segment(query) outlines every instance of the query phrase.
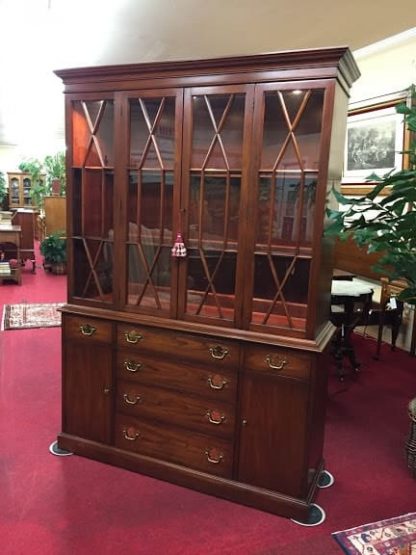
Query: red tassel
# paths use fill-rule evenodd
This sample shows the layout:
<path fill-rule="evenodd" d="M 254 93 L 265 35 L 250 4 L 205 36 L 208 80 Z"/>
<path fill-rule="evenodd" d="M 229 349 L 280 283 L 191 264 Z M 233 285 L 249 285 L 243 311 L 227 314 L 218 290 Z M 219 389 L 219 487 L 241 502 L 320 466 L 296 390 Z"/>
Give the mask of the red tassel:
<path fill-rule="evenodd" d="M 187 253 L 187 250 L 183 241 L 183 239 L 181 233 L 177 233 L 176 239 L 174 244 L 171 250 L 172 257 L 183 258 L 181 257 L 186 257 Z"/>

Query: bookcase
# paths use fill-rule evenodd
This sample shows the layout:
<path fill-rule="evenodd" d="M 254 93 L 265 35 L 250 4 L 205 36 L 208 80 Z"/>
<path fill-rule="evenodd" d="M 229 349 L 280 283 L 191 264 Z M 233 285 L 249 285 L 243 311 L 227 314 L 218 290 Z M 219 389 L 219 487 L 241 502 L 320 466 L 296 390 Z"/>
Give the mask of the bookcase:
<path fill-rule="evenodd" d="M 324 466 L 323 453 L 328 347 L 334 329 L 328 320 L 332 271 L 331 246 L 323 236 L 325 207 L 329 190 L 340 181 L 349 87 L 359 74 L 348 48 L 332 48 L 218 59 L 57 70 L 64 82 L 66 101 L 68 244 L 68 302 L 63 310 L 62 334 L 63 358 L 62 430 L 58 438 L 59 448 L 285 516 L 304 519 L 316 494 L 317 482 Z"/>

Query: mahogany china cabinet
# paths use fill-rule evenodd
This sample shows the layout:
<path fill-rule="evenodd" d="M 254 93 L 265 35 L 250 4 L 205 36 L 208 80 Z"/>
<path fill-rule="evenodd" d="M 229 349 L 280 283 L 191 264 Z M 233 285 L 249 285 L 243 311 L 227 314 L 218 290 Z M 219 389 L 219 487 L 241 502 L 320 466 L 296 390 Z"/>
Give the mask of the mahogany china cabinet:
<path fill-rule="evenodd" d="M 322 467 L 327 375 L 326 359 L 333 328 L 328 320 L 332 271 L 331 248 L 323 237 L 325 208 L 330 188 L 340 181 L 349 87 L 359 74 L 349 49 L 343 47 L 228 58 L 57 70 L 65 85 L 66 107 L 68 195 L 68 302 L 63 309 L 63 420 L 58 442 L 59 448 L 287 517 L 304 519 L 314 498 Z"/>

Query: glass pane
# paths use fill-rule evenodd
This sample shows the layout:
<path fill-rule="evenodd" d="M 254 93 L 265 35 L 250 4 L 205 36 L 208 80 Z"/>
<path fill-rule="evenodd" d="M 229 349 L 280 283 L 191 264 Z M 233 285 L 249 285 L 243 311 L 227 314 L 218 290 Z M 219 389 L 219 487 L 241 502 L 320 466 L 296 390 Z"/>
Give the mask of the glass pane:
<path fill-rule="evenodd" d="M 187 304 L 186 309 L 188 314 L 232 321 L 234 317 L 235 307 L 235 285 L 237 252 L 206 249 L 192 249 L 188 250 Z"/>
<path fill-rule="evenodd" d="M 152 168 L 173 169 L 174 165 L 175 123 L 175 98 L 171 97 L 164 98 L 143 98 L 130 100 L 130 165 L 148 169 Z"/>
<path fill-rule="evenodd" d="M 283 243 L 310 243 L 312 239 L 313 229 L 317 176 L 310 174 L 304 177 L 300 174 L 287 174 L 283 173 L 272 176 L 261 176 L 259 182 L 258 212 L 257 225 L 257 243 L 275 245 Z"/>
<path fill-rule="evenodd" d="M 310 260 L 306 258 L 261 254 L 257 254 L 255 258 L 254 296 L 253 304 L 252 323 L 301 330 L 305 329 L 306 307 L 307 303 Z"/>
<path fill-rule="evenodd" d="M 19 198 L 19 180 L 16 178 L 12 178 L 10 182 L 10 202 L 14 204 L 18 204 L 20 199 Z"/>
<path fill-rule="evenodd" d="M 277 169 L 286 170 L 290 169 L 295 170 L 317 170 L 319 163 L 319 153 L 324 90 L 301 91 L 297 90 L 281 92 L 277 90 L 265 92 L 265 107 L 263 141 L 261 157 L 261 168 L 265 170 Z"/>
<path fill-rule="evenodd" d="M 220 247 L 231 241 L 238 241 L 238 226 L 241 180 L 240 176 L 217 176 L 192 174 L 190 186 L 189 217 L 189 239 L 208 241 L 210 240 L 220 242 Z"/>
<path fill-rule="evenodd" d="M 75 101 L 73 104 L 72 121 L 73 129 L 73 166 L 102 167 L 112 167 L 114 163 L 113 146 L 113 141 L 114 133 L 113 129 L 114 119 L 114 112 L 113 101 L 109 100 L 102 100 L 100 101 Z"/>
<path fill-rule="evenodd" d="M 127 257 L 128 261 L 128 304 L 147 309 L 169 310 L 170 306 L 171 260 L 172 234 L 173 190 L 173 172 L 155 171 L 138 171 L 129 173 L 128 232 Z"/>
<path fill-rule="evenodd" d="M 90 236 L 108 238 L 110 233 L 113 234 L 113 213 L 112 209 L 113 201 L 113 173 L 99 170 L 86 170 L 83 173 L 82 188 L 83 223 L 81 234 Z"/>
<path fill-rule="evenodd" d="M 221 169 L 241 169 L 242 163 L 242 149 L 245 94 L 219 94 L 215 95 L 193 96 L 193 127 L 192 160 L 191 164 L 194 169 L 204 168 Z"/>
<path fill-rule="evenodd" d="M 73 239 L 74 273 L 74 296 L 87 299 L 94 299 L 103 302 L 111 302 L 112 298 L 112 279 L 113 257 L 113 249 L 112 242 L 86 239 Z"/>

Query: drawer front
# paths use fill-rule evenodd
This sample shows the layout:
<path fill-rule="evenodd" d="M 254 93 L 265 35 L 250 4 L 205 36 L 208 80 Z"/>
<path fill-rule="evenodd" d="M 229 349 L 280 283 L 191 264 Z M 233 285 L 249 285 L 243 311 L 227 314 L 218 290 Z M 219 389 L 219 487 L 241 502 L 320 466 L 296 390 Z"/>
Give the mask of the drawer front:
<path fill-rule="evenodd" d="M 226 368 L 237 369 L 239 361 L 239 352 L 238 345 L 227 341 L 174 331 L 161 330 L 139 326 L 135 327 L 130 325 L 118 325 L 117 332 L 118 348 L 128 348 L 132 350 L 141 352 L 148 351 L 155 352 L 159 354 L 170 355 L 176 360 L 191 360 L 212 365 L 216 368 Z"/>
<path fill-rule="evenodd" d="M 231 437 L 234 431 L 234 408 L 215 401 L 201 399 L 163 389 L 158 389 L 127 381 L 120 381 L 118 385 L 117 398 L 117 410 L 126 414 L 155 421 L 164 422 L 169 425 L 180 426 L 193 429 L 200 433 L 217 435 L 223 437 Z"/>
<path fill-rule="evenodd" d="M 103 342 L 110 343 L 112 339 L 112 322 L 84 316 L 69 316 L 63 313 L 63 328 L 66 339 L 78 339 L 88 341 Z"/>
<path fill-rule="evenodd" d="M 309 379 L 311 362 L 309 356 L 287 349 L 283 349 L 274 347 L 250 346 L 245 348 L 244 363 L 245 368 L 261 372 L 265 372 L 271 375 L 282 376 L 296 379 L 305 380 Z"/>
<path fill-rule="evenodd" d="M 236 396 L 236 385 L 237 379 L 236 374 L 221 368 L 217 369 L 215 365 L 205 367 L 196 365 L 174 362 L 127 349 L 123 349 L 117 353 L 117 370 L 118 378 L 146 385 L 166 387 L 203 396 L 210 399 L 234 404 Z"/>
<path fill-rule="evenodd" d="M 172 428 L 164 428 L 159 425 L 153 425 L 125 415 L 120 414 L 116 416 L 115 443 L 116 447 L 199 470 L 224 477 L 231 477 L 232 471 L 232 443 L 223 439 L 206 436 L 185 430 L 180 430 Z"/>

